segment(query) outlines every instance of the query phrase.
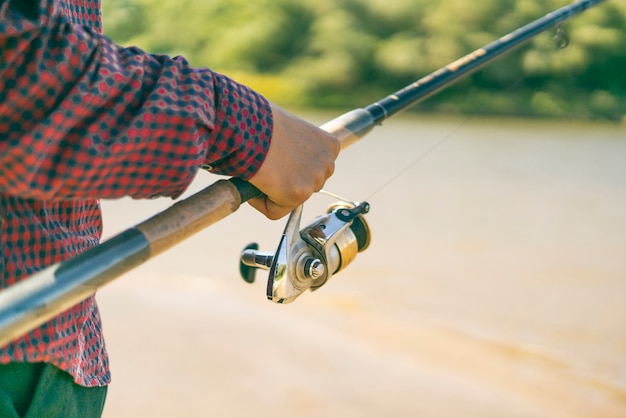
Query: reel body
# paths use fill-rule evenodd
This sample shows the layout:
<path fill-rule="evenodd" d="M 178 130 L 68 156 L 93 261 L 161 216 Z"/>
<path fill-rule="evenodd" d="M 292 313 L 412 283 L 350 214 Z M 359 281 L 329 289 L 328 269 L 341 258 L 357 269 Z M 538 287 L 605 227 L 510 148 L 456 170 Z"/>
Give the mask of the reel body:
<path fill-rule="evenodd" d="M 267 298 L 277 303 L 290 303 L 308 289 L 315 290 L 324 285 L 330 277 L 344 268 L 355 259 L 357 254 L 368 248 L 371 238 L 370 229 L 363 216 L 370 210 L 367 202 L 356 204 L 341 202 L 330 206 L 325 214 L 318 217 L 305 227 L 300 229 L 303 206 L 296 208 L 290 215 L 276 251 L 272 254 L 258 251 L 258 245 L 254 243 L 247 246 L 241 254 L 240 273 L 247 282 L 254 282 L 257 267 L 269 270 L 267 289 Z"/>

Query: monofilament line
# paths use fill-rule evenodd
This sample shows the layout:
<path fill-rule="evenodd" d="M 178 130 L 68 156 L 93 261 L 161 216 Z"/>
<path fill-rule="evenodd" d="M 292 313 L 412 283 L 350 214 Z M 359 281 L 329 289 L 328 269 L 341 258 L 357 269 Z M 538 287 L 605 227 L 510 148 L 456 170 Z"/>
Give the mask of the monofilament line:
<path fill-rule="evenodd" d="M 432 153 L 448 140 L 458 131 L 468 123 L 473 117 L 469 117 L 460 123 L 444 136 L 443 136 L 413 160 L 384 183 L 377 189 L 372 193 L 365 199 L 366 201 L 371 199 L 375 195 L 381 191 L 398 178 L 403 175 L 416 164 Z"/>

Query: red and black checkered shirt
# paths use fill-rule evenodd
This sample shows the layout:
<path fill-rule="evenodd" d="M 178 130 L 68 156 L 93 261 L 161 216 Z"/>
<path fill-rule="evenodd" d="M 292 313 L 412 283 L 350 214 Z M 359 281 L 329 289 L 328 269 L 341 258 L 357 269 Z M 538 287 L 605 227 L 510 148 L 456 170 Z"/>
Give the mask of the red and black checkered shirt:
<path fill-rule="evenodd" d="M 183 192 L 201 165 L 211 165 L 213 172 L 247 178 L 256 172 L 267 151 L 272 129 L 271 110 L 267 101 L 253 91 L 209 70 L 192 68 L 184 59 L 148 54 L 138 49 L 119 47 L 101 34 L 100 0 L 0 0 L 0 287 L 7 287 L 45 267 L 72 257 L 98 244 L 102 227 L 98 198 L 177 196 Z M 72 374 L 77 383 L 86 386 L 105 385 L 111 380 L 96 300 L 91 297 L 7 346 L 0 348 L 0 362 L 49 362 Z"/>

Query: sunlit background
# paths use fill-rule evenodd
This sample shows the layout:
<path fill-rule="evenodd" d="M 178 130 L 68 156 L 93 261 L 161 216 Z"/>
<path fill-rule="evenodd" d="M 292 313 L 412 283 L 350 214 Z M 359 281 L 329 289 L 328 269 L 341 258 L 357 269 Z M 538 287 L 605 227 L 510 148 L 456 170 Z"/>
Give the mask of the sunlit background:
<path fill-rule="evenodd" d="M 568 4 L 565 0 L 394 0 L 261 0 L 252 2 L 237 0 L 185 0 L 165 2 L 154 0 L 106 0 L 104 4 L 104 32 L 123 45 L 137 45 L 151 52 L 185 56 L 195 66 L 205 66 L 235 76 L 281 104 L 345 109 L 363 105 L 421 77 L 553 10 Z M 571 41 L 567 48 L 559 51 L 553 40 L 554 31 L 538 37 L 527 46 L 419 106 L 418 110 L 503 114 L 620 119 L 626 112 L 626 79 L 625 28 L 626 2 L 614 0 L 588 11 L 562 25 Z M 509 93 L 513 85 L 516 94 Z"/>
<path fill-rule="evenodd" d="M 113 376 L 104 417 L 505 417 L 626 417 L 626 114 L 626 53 L 626 1 L 608 1 L 563 25 L 571 41 L 567 49 L 556 49 L 550 32 L 380 127 L 341 154 L 327 189 L 350 200 L 367 200 L 373 208 L 367 218 L 374 236 L 370 248 L 320 290 L 306 293 L 291 305 L 275 305 L 265 299 L 265 272 L 251 286 L 238 277 L 238 254 L 245 245 L 255 240 L 268 252 L 276 247 L 285 221 L 270 222 L 245 205 L 233 215 L 99 291 Z M 564 1 L 461 0 L 227 1 L 104 0 L 104 31 L 122 45 L 137 45 L 151 52 L 185 56 L 196 66 L 207 66 L 230 75 L 318 125 L 349 109 L 365 105 L 568 2 Z M 110 236 L 173 204 L 171 200 L 141 201 L 104 201 L 105 235 Z M 334 200 L 320 194 L 305 205 L 305 223 L 323 212 Z M 202 172 L 183 198 L 218 179 Z"/>

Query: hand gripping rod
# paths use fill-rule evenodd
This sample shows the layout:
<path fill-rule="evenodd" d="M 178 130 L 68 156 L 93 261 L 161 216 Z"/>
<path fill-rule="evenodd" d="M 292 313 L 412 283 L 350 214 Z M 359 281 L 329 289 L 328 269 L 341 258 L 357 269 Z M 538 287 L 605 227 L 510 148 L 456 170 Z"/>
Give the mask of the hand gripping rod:
<path fill-rule="evenodd" d="M 254 197 L 261 196 L 261 192 L 249 183 L 238 179 L 218 181 L 192 196 L 176 203 L 171 207 L 160 213 L 70 260 L 53 265 L 10 287 L 0 291 L 0 347 L 38 326 L 96 292 L 99 288 L 139 265 L 235 212 L 241 204 Z M 467 74 L 478 69 L 497 57 L 546 30 L 605 0 L 579 0 L 553 12 L 469 54 L 365 108 L 353 110 L 325 124 L 321 127 L 336 136 L 344 149 L 363 137 L 384 120 L 430 96 Z"/>

